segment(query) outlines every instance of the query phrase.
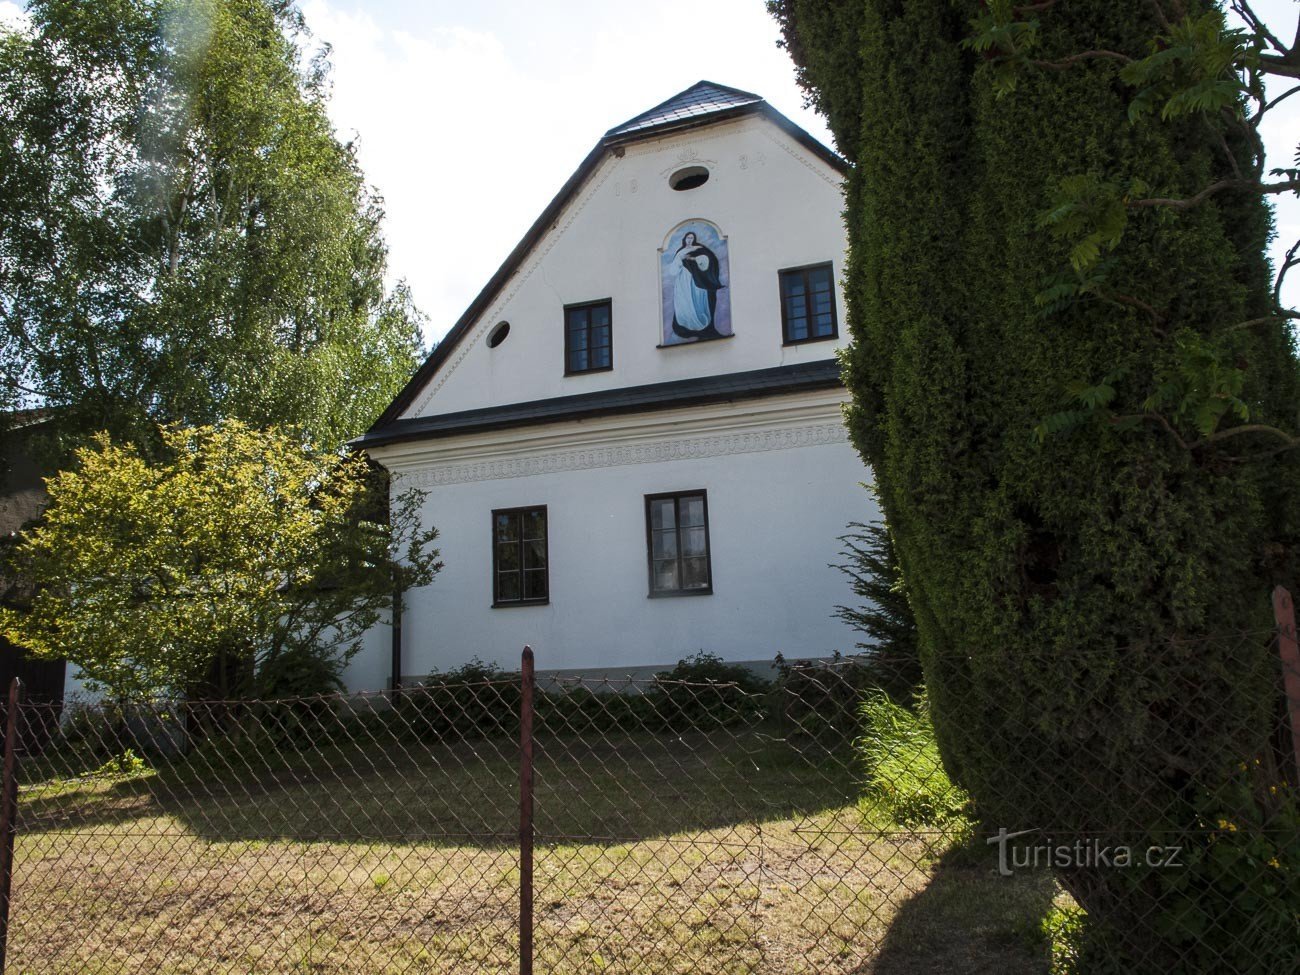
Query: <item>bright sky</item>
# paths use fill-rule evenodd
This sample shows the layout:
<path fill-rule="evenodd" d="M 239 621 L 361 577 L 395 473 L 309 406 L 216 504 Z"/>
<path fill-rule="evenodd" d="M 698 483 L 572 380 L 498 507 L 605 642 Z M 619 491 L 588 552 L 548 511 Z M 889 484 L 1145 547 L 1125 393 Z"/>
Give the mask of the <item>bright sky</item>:
<path fill-rule="evenodd" d="M 702 79 L 755 92 L 829 145 L 825 123 L 803 105 L 787 55 L 776 47 L 777 29 L 761 0 L 660 0 L 652 5 L 602 0 L 551 0 L 545 4 L 505 0 L 302 0 L 302 9 L 317 40 L 332 44 L 334 69 L 331 114 L 342 137 L 358 139 L 360 159 L 368 178 L 385 198 L 392 276 L 408 280 L 418 306 L 430 317 L 427 339 L 437 339 L 450 327 L 603 132 Z M 1299 95 L 1279 108 L 1265 130 L 1271 165 L 1290 165 L 1300 127 Z M 1287 40 L 1294 36 L 1298 0 L 1255 0 L 1254 7 Z M 1289 196 L 1278 211 L 1279 241 L 1300 239 L 1300 202 Z M 13 0 L 0 0 L 0 20 L 12 19 L 20 10 Z M 1300 300 L 1299 268 L 1287 288 L 1293 305 Z"/>
<path fill-rule="evenodd" d="M 438 338 L 451 326 L 604 131 L 703 79 L 755 92 L 825 142 L 831 141 L 822 119 L 804 108 L 787 55 L 776 47 L 778 30 L 760 0 L 659 0 L 653 5 L 587 0 L 522 3 L 517 0 L 304 0 L 302 7 L 313 33 L 333 45 L 334 83 L 332 114 L 342 134 L 359 133 L 361 165 L 385 197 L 393 273 L 409 281 L 417 304 L 429 315 L 429 338 Z"/>

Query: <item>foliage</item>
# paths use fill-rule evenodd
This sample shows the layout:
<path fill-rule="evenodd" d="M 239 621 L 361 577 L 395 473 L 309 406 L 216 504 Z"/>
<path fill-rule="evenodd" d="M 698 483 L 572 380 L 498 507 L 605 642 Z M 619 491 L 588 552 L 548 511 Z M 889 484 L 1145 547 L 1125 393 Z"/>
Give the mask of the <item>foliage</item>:
<path fill-rule="evenodd" d="M 441 566 L 432 545 L 437 531 L 419 527 L 420 491 L 410 491 L 393 500 L 387 524 L 377 503 L 384 490 L 363 458 L 313 450 L 284 432 L 256 432 L 232 420 L 217 427 L 161 430 L 165 459 L 150 463 L 135 447 L 114 444 L 104 433 L 77 454 L 77 466 L 48 480 L 50 502 L 42 523 L 24 536 L 14 551 L 14 571 L 35 589 L 28 611 L 0 610 L 0 633 L 42 657 L 65 657 L 80 668 L 89 685 L 123 699 L 187 691 L 211 679 L 202 695 L 223 697 L 301 690 L 306 667 L 316 690 L 329 684 L 392 599 L 394 589 L 427 585 Z"/>
<path fill-rule="evenodd" d="M 1294 969 L 1300 937 L 1300 804 L 1295 789 L 1270 784 L 1260 761 L 1242 763 L 1214 789 L 1197 795 L 1189 812 L 1200 828 L 1195 834 L 1179 835 L 1181 868 L 1149 871 L 1136 866 L 1122 872 L 1120 894 L 1128 905 L 1142 905 L 1156 898 L 1161 904 L 1161 937 L 1176 952 L 1183 972 L 1221 971 L 1225 959 L 1233 959 L 1231 971 L 1257 975 Z M 1132 960 L 1151 948 L 1136 942 L 1133 930 L 1116 912 L 1096 918 L 1073 911 L 1050 919 L 1047 929 L 1053 941 L 1053 975 L 1120 975 L 1133 970 Z M 1241 931 L 1222 922 L 1240 911 L 1250 919 L 1251 953 L 1241 952 Z"/>
<path fill-rule="evenodd" d="M 844 547 L 840 554 L 845 561 L 835 566 L 849 578 L 851 590 L 862 602 L 859 606 L 837 606 L 835 616 L 871 640 L 856 644 L 878 667 L 881 684 L 900 697 L 906 697 L 921 681 L 920 662 L 915 619 L 908 603 L 902 572 L 889 530 L 884 522 L 865 523 L 850 523 L 850 532 L 839 538 Z"/>
<path fill-rule="evenodd" d="M 1195 831 L 1195 796 L 1215 793 L 1229 767 L 1264 750 L 1277 684 L 1258 632 L 1272 625 L 1266 595 L 1278 581 L 1295 588 L 1300 508 L 1296 503 L 1297 360 L 1264 251 L 1270 231 L 1260 149 L 1245 102 L 1253 79 L 1241 69 L 1233 104 L 1207 110 L 1222 93 L 1212 85 L 1175 103 L 1173 90 L 1223 78 L 1205 73 L 1219 54 L 1152 65 L 1146 78 L 1125 69 L 1201 29 L 1174 36 L 1163 4 L 896 3 L 892 0 L 781 0 L 773 5 L 811 98 L 827 112 L 837 143 L 854 164 L 847 182 L 850 432 L 876 478 L 916 616 L 927 687 L 944 766 L 994 827 L 1077 830 L 1122 824 Z M 1098 927 L 1121 903 L 1117 877 L 1061 877 Z M 1150 902 L 1117 913 L 1159 958 L 1176 958 L 1179 950 Z M 1219 926 L 1238 935 L 1242 956 L 1259 947 L 1247 911 L 1225 902 Z M 1169 90 L 1152 96 L 1160 110 L 1129 112 L 1158 76 Z M 1194 21 L 1213 12 L 1212 3 L 1183 4 Z M 1199 866 L 1186 874 L 1193 887 L 1213 877 Z"/>
<path fill-rule="evenodd" d="M 769 684 L 747 667 L 727 663 L 715 654 L 701 650 L 680 660 L 672 669 L 655 674 L 653 685 L 646 693 L 654 718 L 670 729 L 698 730 L 731 725 L 753 720 L 761 714 Z"/>
<path fill-rule="evenodd" d="M 131 748 L 127 748 L 121 753 L 109 759 L 96 768 L 83 773 L 83 778 L 100 779 L 121 779 L 138 777 L 147 774 L 152 771 L 145 760 L 141 757 Z"/>
<path fill-rule="evenodd" d="M 899 678 L 890 663 L 883 664 L 865 655 L 849 657 L 836 653 L 828 660 L 798 660 L 792 663 L 779 656 L 775 659 L 778 676 L 770 691 L 770 713 L 795 734 L 827 739 L 833 743 L 854 741 L 862 732 L 862 703 L 875 693 L 883 691 L 900 700 L 908 699 L 915 687 Z"/>
<path fill-rule="evenodd" d="M 385 292 L 386 249 L 380 231 L 382 203 L 365 184 L 352 146 L 336 140 L 327 115 L 328 64 L 302 59 L 303 20 L 292 3 L 250 0 L 32 0 L 30 30 L 0 29 L 0 386 L 55 408 L 61 442 L 74 445 L 98 429 L 148 450 L 157 446 L 156 423 L 208 424 L 232 416 L 254 425 L 296 427 L 314 444 L 334 448 L 371 422 L 414 368 L 420 354 L 419 319 L 404 285 Z"/>
<path fill-rule="evenodd" d="M 485 663 L 476 656 L 463 665 L 445 672 L 434 671 L 415 686 L 403 689 L 395 710 L 395 720 L 397 728 L 412 731 L 418 738 L 455 739 L 518 734 L 521 694 L 520 674 L 505 671 L 494 664 Z"/>
<path fill-rule="evenodd" d="M 929 827 L 944 828 L 963 822 L 969 799 L 949 778 L 942 764 L 926 697 L 922 693 L 912 707 L 901 706 L 880 691 L 868 696 L 861 705 L 865 728 L 857 744 L 865 768 L 867 797 L 882 805 L 899 825 L 912 828 Z"/>

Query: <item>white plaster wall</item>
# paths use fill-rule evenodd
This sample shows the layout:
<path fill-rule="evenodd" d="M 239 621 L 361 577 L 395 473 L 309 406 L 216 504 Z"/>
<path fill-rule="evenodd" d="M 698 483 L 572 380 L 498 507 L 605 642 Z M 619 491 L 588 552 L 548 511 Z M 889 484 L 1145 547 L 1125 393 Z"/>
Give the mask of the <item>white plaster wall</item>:
<path fill-rule="evenodd" d="M 845 336 L 843 291 L 837 288 L 841 340 L 783 347 L 777 270 L 831 260 L 842 284 L 846 244 L 842 218 L 841 175 L 766 119 L 751 117 L 628 146 L 623 158 L 608 156 L 465 339 L 403 415 L 422 416 L 649 383 L 757 369 L 831 357 Z M 728 239 L 733 338 L 661 349 L 659 250 L 671 228 L 692 217 L 713 221 Z M 612 298 L 613 371 L 564 377 L 563 305 Z M 687 164 L 705 164 L 712 175 L 702 187 L 680 192 L 669 188 L 668 175 Z M 496 349 L 486 348 L 487 333 L 502 319 L 511 322 L 510 336 Z"/>
<path fill-rule="evenodd" d="M 835 605 L 853 601 L 844 575 L 828 565 L 837 559 L 838 537 L 849 522 L 877 516 L 873 500 L 861 485 L 870 475 L 844 436 L 833 401 L 815 424 L 810 416 L 782 427 L 781 410 L 768 402 L 750 429 L 698 439 L 646 436 L 634 448 L 629 434 L 605 438 L 605 446 L 628 462 L 437 484 L 438 478 L 455 469 L 455 445 L 441 459 L 414 462 L 389 455 L 385 462 L 401 470 L 403 483 L 423 484 L 429 492 L 424 517 L 442 532 L 439 544 L 446 566 L 431 586 L 408 594 L 403 634 L 405 676 L 454 667 L 474 656 L 514 668 L 523 644 L 533 645 L 540 669 L 622 669 L 669 663 L 703 648 L 732 660 L 766 660 L 781 652 L 789 656 L 815 656 L 853 649 L 855 634 L 831 615 Z M 648 599 L 644 495 L 691 489 L 707 490 L 714 591 L 712 595 Z M 546 504 L 549 523 L 550 603 L 544 606 L 492 608 L 491 510 Z M 637 462 L 668 444 L 683 459 Z M 562 446 L 530 453 L 539 469 Z M 579 446 L 575 455 L 591 460 L 607 456 Z M 660 433 L 685 421 L 659 418 Z M 379 639 L 375 653 L 387 664 L 387 644 Z M 518 471 L 508 460 L 499 462 L 502 474 Z M 734 422 L 747 409 L 732 407 Z"/>
<path fill-rule="evenodd" d="M 391 672 L 391 631 L 389 623 L 389 614 L 385 613 L 382 619 L 363 636 L 361 647 L 350 661 L 342 676 L 347 692 L 383 691 L 390 686 Z"/>

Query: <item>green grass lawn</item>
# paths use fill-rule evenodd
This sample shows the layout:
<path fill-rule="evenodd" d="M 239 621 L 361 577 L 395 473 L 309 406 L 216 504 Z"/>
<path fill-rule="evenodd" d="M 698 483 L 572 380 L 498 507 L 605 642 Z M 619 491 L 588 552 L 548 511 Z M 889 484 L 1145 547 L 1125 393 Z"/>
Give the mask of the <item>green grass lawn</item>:
<path fill-rule="evenodd" d="M 29 762 L 22 792 L 9 971 L 28 973 L 504 973 L 517 971 L 518 823 L 517 748 L 504 738 L 430 745 L 392 739 L 291 752 L 252 748 L 194 753 L 185 761 L 124 776 L 54 779 Z M 1036 931 L 1056 892 L 1048 878 L 997 878 L 990 856 L 960 850 L 955 836 L 900 830 L 860 801 L 854 769 L 831 752 L 747 729 L 704 735 L 546 737 L 537 757 L 536 950 L 538 973 L 671 973 L 1044 972 L 1047 951 Z"/>

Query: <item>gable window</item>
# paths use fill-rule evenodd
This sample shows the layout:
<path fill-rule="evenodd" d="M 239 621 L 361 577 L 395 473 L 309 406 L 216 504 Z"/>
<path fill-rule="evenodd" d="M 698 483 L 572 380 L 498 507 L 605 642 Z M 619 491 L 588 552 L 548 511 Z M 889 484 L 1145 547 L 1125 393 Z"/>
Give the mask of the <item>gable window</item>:
<path fill-rule="evenodd" d="M 780 271 L 781 310 L 784 344 L 792 344 L 837 338 L 836 306 L 832 265 L 825 263 Z"/>
<path fill-rule="evenodd" d="M 649 569 L 649 593 L 650 597 L 707 594 L 712 592 L 706 491 L 697 491 L 646 496 L 646 511 Z"/>
<path fill-rule="evenodd" d="M 565 345 L 566 375 L 606 370 L 612 369 L 611 300 L 605 300 L 565 306 Z"/>
<path fill-rule="evenodd" d="M 493 531 L 493 606 L 504 606 L 547 603 L 549 595 L 547 526 L 547 510 L 545 506 L 498 510 L 492 511 Z"/>

